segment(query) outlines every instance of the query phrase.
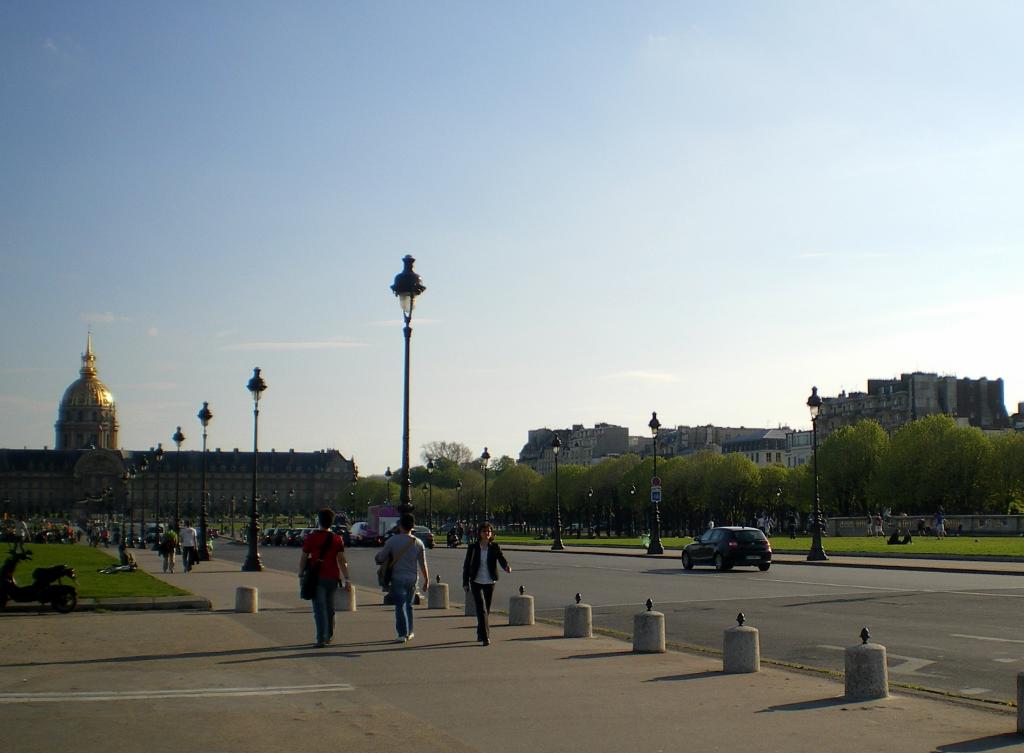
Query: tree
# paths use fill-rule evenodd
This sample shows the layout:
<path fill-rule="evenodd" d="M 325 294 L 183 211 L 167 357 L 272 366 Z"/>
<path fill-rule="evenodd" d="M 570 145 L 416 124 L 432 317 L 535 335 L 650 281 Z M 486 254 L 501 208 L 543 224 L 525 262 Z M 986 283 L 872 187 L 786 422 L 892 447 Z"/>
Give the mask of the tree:
<path fill-rule="evenodd" d="M 890 448 L 878 470 L 878 497 L 894 506 L 918 514 L 935 512 L 940 506 L 948 513 L 967 513 L 983 511 L 991 495 L 991 480 L 992 445 L 978 429 L 960 426 L 949 416 L 937 414 L 907 423 L 892 436 Z"/>
<path fill-rule="evenodd" d="M 759 469 L 751 460 L 741 453 L 730 453 L 722 456 L 722 460 L 714 466 L 706 481 L 709 488 L 709 495 L 713 503 L 713 508 L 718 516 L 716 522 L 740 523 L 750 516 L 752 500 L 759 481 Z"/>
<path fill-rule="evenodd" d="M 873 420 L 866 420 L 836 429 L 818 448 L 819 482 L 823 505 L 829 500 L 842 516 L 868 514 L 872 506 L 871 492 L 877 471 L 889 447 L 889 438 L 879 423 Z"/>
<path fill-rule="evenodd" d="M 438 459 L 449 461 L 457 466 L 462 466 L 472 461 L 475 457 L 473 451 L 463 444 L 458 442 L 440 441 L 432 441 L 423 445 L 421 453 L 422 461 L 425 465 L 427 461 L 433 459 L 436 465 Z"/>
<path fill-rule="evenodd" d="M 517 524 L 522 521 L 524 512 L 530 508 L 530 500 L 534 496 L 541 477 L 538 473 L 528 466 L 513 463 L 504 467 L 500 472 L 496 473 L 493 481 L 489 487 L 489 505 L 494 514 L 500 514 Z"/>
<path fill-rule="evenodd" d="M 993 492 L 993 512 L 1001 514 L 1018 514 L 1024 511 L 1024 433 L 1015 432 L 997 437 L 993 442 L 993 455 L 991 468 Z"/>

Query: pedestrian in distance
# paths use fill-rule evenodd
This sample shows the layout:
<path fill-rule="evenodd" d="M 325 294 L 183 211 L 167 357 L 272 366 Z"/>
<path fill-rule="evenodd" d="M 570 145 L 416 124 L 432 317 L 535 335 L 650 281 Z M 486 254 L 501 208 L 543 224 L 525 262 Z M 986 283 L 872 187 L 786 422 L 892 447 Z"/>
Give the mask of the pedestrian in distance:
<path fill-rule="evenodd" d="M 194 565 L 198 561 L 197 534 L 196 529 L 192 526 L 190 520 L 186 520 L 184 524 L 180 529 L 179 538 L 182 555 L 183 565 L 183 569 L 185 573 L 189 573 Z"/>
<path fill-rule="evenodd" d="M 176 552 L 178 545 L 178 538 L 172 527 L 168 527 L 166 531 L 161 535 L 159 547 L 159 551 L 162 557 L 163 572 L 174 573 L 175 568 Z"/>
<path fill-rule="evenodd" d="M 489 615 L 494 587 L 499 578 L 497 568 L 499 563 L 506 573 L 510 573 L 511 569 L 498 544 L 493 540 L 494 536 L 490 523 L 482 522 L 478 529 L 478 540 L 469 545 L 464 562 L 462 579 L 464 590 L 471 593 L 476 608 L 477 624 L 477 638 L 483 646 L 489 646 Z"/>
<path fill-rule="evenodd" d="M 422 575 L 424 588 L 429 582 L 425 548 L 422 542 L 412 534 L 415 524 L 415 518 L 412 513 L 402 513 L 398 524 L 399 532 L 389 538 L 382 549 L 375 556 L 375 561 L 379 566 L 391 562 L 391 571 L 389 591 L 394 600 L 395 611 L 396 643 L 403 643 L 413 639 L 413 603 L 416 591 L 418 575 Z"/>
<path fill-rule="evenodd" d="M 303 542 L 299 568 L 299 578 L 301 579 L 308 563 L 318 568 L 318 583 L 312 602 L 315 630 L 315 646 L 320 649 L 332 642 L 335 630 L 335 619 L 334 596 L 338 588 L 351 589 L 347 559 L 344 553 L 344 542 L 342 537 L 329 530 L 335 519 L 335 512 L 326 506 L 317 512 L 319 529 L 309 534 Z"/>

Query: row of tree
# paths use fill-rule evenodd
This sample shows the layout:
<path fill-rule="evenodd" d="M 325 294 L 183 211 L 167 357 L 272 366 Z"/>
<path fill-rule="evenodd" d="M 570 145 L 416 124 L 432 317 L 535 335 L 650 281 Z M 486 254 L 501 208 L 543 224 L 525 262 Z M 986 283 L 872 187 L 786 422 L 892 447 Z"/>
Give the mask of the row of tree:
<path fill-rule="evenodd" d="M 888 509 L 913 515 L 931 515 L 941 506 L 947 514 L 985 513 L 1002 514 L 1024 512 L 1024 434 L 1013 433 L 990 437 L 975 428 L 959 426 L 950 416 L 934 415 L 909 423 L 889 436 L 876 421 L 864 421 L 835 431 L 818 447 L 819 493 L 826 515 L 855 516 Z M 813 480 L 811 463 L 792 468 L 775 465 L 760 468 L 740 453 L 719 454 L 709 451 L 657 461 L 663 488 L 661 511 L 663 533 L 680 535 L 703 529 L 709 521 L 751 524 L 760 513 L 771 514 L 780 525 L 794 512 L 808 513 L 813 503 Z M 555 474 L 542 475 L 504 455 L 485 468 L 467 447 L 455 442 L 435 442 L 424 447 L 424 464 L 411 469 L 413 500 L 420 518 L 434 523 L 454 519 L 476 521 L 484 516 L 529 531 L 546 531 L 552 528 L 555 508 Z M 558 471 L 558 492 L 563 524 L 570 531 L 593 531 L 597 534 L 635 535 L 651 525 L 650 479 L 653 474 L 653 459 L 627 455 L 590 466 L 561 465 Z M 379 477 L 358 480 L 353 490 L 353 512 L 359 518 L 365 504 L 376 504 L 388 497 L 397 502 L 399 473 L 390 484 Z M 435 467 L 429 475 L 425 466 L 428 457 Z"/>

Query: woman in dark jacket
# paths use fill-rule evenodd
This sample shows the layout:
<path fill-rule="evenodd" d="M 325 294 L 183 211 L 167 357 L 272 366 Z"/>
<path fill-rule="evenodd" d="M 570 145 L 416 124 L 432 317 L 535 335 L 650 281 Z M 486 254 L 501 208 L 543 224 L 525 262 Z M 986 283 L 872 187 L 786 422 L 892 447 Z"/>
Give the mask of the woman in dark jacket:
<path fill-rule="evenodd" d="M 465 591 L 471 591 L 476 609 L 477 623 L 477 637 L 483 646 L 489 646 L 489 628 L 488 617 L 491 604 L 494 586 L 498 579 L 497 567 L 499 563 L 507 574 L 511 569 L 500 549 L 499 545 L 493 541 L 493 531 L 489 522 L 480 523 L 478 541 L 469 545 L 463 567 L 463 586 Z"/>

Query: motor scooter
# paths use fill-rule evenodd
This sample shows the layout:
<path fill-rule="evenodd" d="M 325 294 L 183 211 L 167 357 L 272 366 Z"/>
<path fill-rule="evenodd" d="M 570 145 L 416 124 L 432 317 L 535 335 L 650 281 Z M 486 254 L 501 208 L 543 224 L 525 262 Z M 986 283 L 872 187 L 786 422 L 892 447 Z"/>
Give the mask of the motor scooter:
<path fill-rule="evenodd" d="M 77 590 L 74 586 L 65 584 L 62 579 L 66 577 L 76 581 L 75 571 L 66 565 L 56 565 L 49 567 L 34 569 L 32 576 L 33 580 L 30 585 L 20 586 L 15 582 L 14 571 L 19 562 L 30 560 L 32 556 L 32 551 L 12 547 L 6 560 L 0 569 L 0 609 L 6 608 L 8 601 L 19 602 L 39 602 L 43 604 L 51 604 L 55 611 L 65 614 L 74 610 L 78 600 Z"/>

